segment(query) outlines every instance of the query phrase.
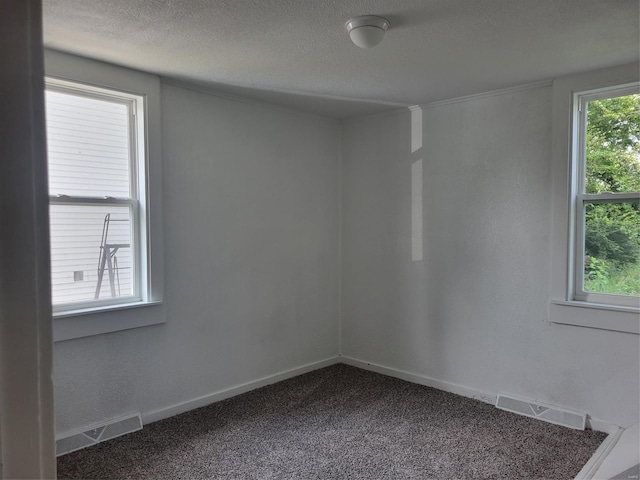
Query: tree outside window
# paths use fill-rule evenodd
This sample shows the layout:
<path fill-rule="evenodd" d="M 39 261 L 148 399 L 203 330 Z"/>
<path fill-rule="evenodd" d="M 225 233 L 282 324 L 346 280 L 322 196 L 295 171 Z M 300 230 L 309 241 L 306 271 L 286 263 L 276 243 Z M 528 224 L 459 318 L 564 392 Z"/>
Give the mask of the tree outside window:
<path fill-rule="evenodd" d="M 630 194 L 640 192 L 640 94 L 592 100 L 587 103 L 586 148 L 586 159 L 584 185 L 584 274 L 583 291 L 588 292 L 624 295 L 640 295 L 640 201 L 636 198 L 623 198 L 613 201 L 601 200 L 603 194 Z"/>

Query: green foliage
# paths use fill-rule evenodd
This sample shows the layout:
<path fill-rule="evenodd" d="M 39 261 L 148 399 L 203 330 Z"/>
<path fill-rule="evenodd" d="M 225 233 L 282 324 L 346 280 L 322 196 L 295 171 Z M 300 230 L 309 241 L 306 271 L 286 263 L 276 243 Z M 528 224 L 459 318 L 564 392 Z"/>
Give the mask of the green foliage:
<path fill-rule="evenodd" d="M 601 292 L 606 292 L 609 284 L 610 267 L 605 260 L 600 260 L 594 257 L 587 257 L 585 264 L 585 287 L 588 291 Z"/>
<path fill-rule="evenodd" d="M 585 252 L 588 256 L 611 261 L 617 264 L 635 263 L 640 255 L 640 217 L 636 203 L 623 203 L 619 204 L 596 204 L 587 206 L 585 237 Z"/>
<path fill-rule="evenodd" d="M 595 194 L 605 192 L 640 192 L 640 94 L 588 102 L 587 157 L 585 187 L 585 193 Z M 640 290 L 640 204 L 636 200 L 623 203 L 593 204 L 587 206 L 585 232 L 585 290 L 590 291 L 638 295 Z"/>
<path fill-rule="evenodd" d="M 628 295 L 640 295 L 640 263 L 629 264 L 624 268 L 620 270 L 613 268 L 605 261 L 599 261 L 596 259 L 588 259 L 585 276 L 585 290 L 591 292 L 608 293 L 612 293 Z"/>
<path fill-rule="evenodd" d="M 587 146 L 586 193 L 617 192 L 640 191 L 640 95 L 630 95 L 589 102 L 588 111 Z"/>

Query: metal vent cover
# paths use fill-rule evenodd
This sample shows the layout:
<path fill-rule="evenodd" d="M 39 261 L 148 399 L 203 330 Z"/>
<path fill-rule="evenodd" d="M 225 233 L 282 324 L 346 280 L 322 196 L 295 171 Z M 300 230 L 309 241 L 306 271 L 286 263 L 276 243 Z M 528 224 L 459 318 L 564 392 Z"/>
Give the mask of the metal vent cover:
<path fill-rule="evenodd" d="M 84 448 L 91 445 L 96 442 L 86 436 L 82 434 L 77 434 L 69 437 L 62 438 L 56 441 L 56 456 L 58 456 Z"/>
<path fill-rule="evenodd" d="M 116 418 L 104 423 L 95 425 L 85 430 L 70 434 L 56 440 L 56 457 L 68 453 L 114 438 L 142 429 L 141 414 L 137 413 L 129 416 Z"/>
<path fill-rule="evenodd" d="M 500 409 L 514 413 L 575 429 L 584 430 L 586 425 L 586 414 L 567 410 L 556 407 L 503 395 L 498 395 L 495 407 Z"/>
<path fill-rule="evenodd" d="M 142 429 L 142 425 L 140 415 L 138 415 L 124 419 L 123 420 L 106 425 L 102 434 L 100 437 L 99 441 L 103 441 Z"/>

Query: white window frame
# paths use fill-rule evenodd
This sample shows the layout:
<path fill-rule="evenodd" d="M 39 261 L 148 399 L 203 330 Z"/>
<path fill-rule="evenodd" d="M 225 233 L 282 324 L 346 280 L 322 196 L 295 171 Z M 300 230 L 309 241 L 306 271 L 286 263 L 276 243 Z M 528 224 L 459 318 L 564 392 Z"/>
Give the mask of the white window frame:
<path fill-rule="evenodd" d="M 608 305 L 633 307 L 640 305 L 640 297 L 636 296 L 598 293 L 585 291 L 583 287 L 585 248 L 585 216 L 587 204 L 610 203 L 619 203 L 640 199 L 640 192 L 589 194 L 585 193 L 586 165 L 587 157 L 586 142 L 588 102 L 598 100 L 640 93 L 640 83 L 635 82 L 629 84 L 574 93 L 573 104 L 573 122 L 572 163 L 572 195 L 574 212 L 572 219 L 575 232 L 575 241 L 572 251 L 572 272 L 573 300 Z"/>
<path fill-rule="evenodd" d="M 618 87 L 640 82 L 640 63 L 634 63 L 558 78 L 553 82 L 551 171 L 552 179 L 551 202 L 551 239 L 549 304 L 548 319 L 551 323 L 591 328 L 636 334 L 640 334 L 640 305 L 632 301 L 627 304 L 616 302 L 612 295 L 602 294 L 608 302 L 603 302 L 599 295 L 586 297 L 576 291 L 576 272 L 583 260 L 577 261 L 578 255 L 576 247 L 582 234 L 575 221 L 579 211 L 579 201 L 585 201 L 584 197 L 578 197 L 576 158 L 581 140 L 576 137 L 579 121 L 577 95 L 597 94 Z M 620 198 L 612 195 L 611 200 Z M 607 200 L 606 195 L 600 200 Z"/>
<path fill-rule="evenodd" d="M 162 192 L 161 118 L 160 111 L 160 79 L 156 76 L 45 49 L 45 72 L 47 83 L 54 89 L 70 88 L 79 91 L 85 90 L 89 96 L 104 95 L 134 102 L 135 106 L 131 113 L 135 118 L 135 124 L 138 134 L 135 139 L 135 148 L 139 153 L 133 168 L 131 181 L 138 187 L 138 221 L 133 233 L 132 244 L 138 243 L 137 270 L 139 274 L 139 286 L 133 297 L 127 297 L 56 306 L 54 310 L 53 327 L 54 342 L 165 323 L 165 311 L 163 303 L 164 274 Z M 91 197 L 63 197 L 52 199 L 52 203 L 131 204 L 127 199 L 98 199 Z"/>
<path fill-rule="evenodd" d="M 130 193 L 128 198 L 85 196 L 49 195 L 50 205 L 119 206 L 126 206 L 130 207 L 132 231 L 131 246 L 133 256 L 133 294 L 128 296 L 53 305 L 53 314 L 67 314 L 80 310 L 93 309 L 115 305 L 149 302 L 147 259 L 148 245 L 146 210 L 146 160 L 144 134 L 144 96 L 68 81 L 45 77 L 46 90 L 88 98 L 103 100 L 126 105 L 128 113 L 129 145 L 129 181 Z"/>

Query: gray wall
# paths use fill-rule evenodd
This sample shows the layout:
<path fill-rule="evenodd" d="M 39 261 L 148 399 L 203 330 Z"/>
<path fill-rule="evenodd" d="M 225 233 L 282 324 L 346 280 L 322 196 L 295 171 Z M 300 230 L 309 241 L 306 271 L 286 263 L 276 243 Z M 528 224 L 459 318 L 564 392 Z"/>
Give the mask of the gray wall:
<path fill-rule="evenodd" d="M 57 429 L 60 433 L 131 412 L 145 414 L 338 355 L 339 124 L 332 120 L 235 101 L 163 83 L 162 90 L 162 122 L 164 171 L 165 299 L 166 324 L 55 343 L 54 359 Z"/>
<path fill-rule="evenodd" d="M 592 417 L 625 426 L 638 422 L 639 341 L 638 335 L 548 323 L 551 194 L 552 86 L 543 86 L 436 105 L 416 113 L 423 123 L 415 122 L 413 136 L 411 112 L 352 120 L 343 128 L 342 229 L 342 355 L 492 394 L 509 393 L 589 413 Z M 412 261 L 412 162 L 423 159 L 422 261 Z"/>

